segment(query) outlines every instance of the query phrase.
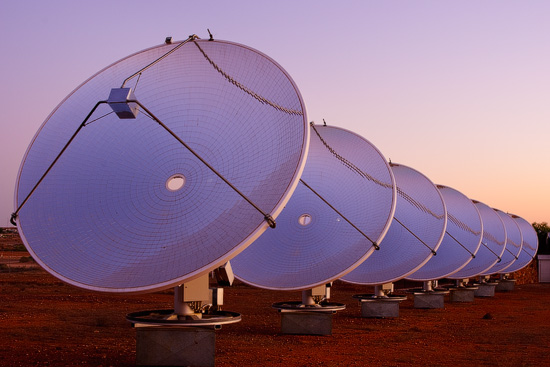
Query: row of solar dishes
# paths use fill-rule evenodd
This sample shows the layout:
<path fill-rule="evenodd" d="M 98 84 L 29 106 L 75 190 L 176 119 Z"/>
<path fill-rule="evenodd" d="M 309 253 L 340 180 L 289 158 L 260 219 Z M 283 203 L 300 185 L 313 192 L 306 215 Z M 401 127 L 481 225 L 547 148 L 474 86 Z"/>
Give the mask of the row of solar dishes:
<path fill-rule="evenodd" d="M 460 279 L 493 274 L 514 272 L 528 265 L 536 253 L 537 237 L 531 225 L 523 219 L 489 207 L 481 202 L 471 200 L 453 188 L 434 184 L 418 171 L 403 165 L 387 163 L 375 148 L 367 141 L 353 133 L 339 128 L 315 125 L 311 138 L 310 151 L 302 179 L 306 183 L 299 186 L 278 219 L 278 227 L 265 233 L 254 243 L 232 261 L 236 276 L 246 282 L 261 287 L 276 289 L 306 289 L 336 279 L 358 284 L 377 285 L 392 282 L 405 278 L 418 281 L 438 280 L 443 278 Z M 317 193 L 335 206 L 338 212 L 319 199 Z"/>
<path fill-rule="evenodd" d="M 14 220 L 29 251 L 41 266 L 57 277 L 73 285 L 97 291 L 127 293 L 151 292 L 179 285 L 232 260 L 235 276 L 250 284 L 269 289 L 303 290 L 338 279 L 361 284 L 381 284 L 404 278 L 422 280 L 449 277 L 463 278 L 518 270 L 527 265 L 536 253 L 537 241 L 533 228 L 522 218 L 494 210 L 480 202 L 474 202 L 452 188 L 434 185 L 430 180 L 410 167 L 389 163 L 372 144 L 359 135 L 341 128 L 309 124 L 304 102 L 297 87 L 286 71 L 271 58 L 249 47 L 226 41 L 210 41 L 191 36 L 188 40 L 160 45 L 135 53 L 103 69 L 75 89 L 45 120 L 28 148 L 20 168 L 16 187 Z"/>

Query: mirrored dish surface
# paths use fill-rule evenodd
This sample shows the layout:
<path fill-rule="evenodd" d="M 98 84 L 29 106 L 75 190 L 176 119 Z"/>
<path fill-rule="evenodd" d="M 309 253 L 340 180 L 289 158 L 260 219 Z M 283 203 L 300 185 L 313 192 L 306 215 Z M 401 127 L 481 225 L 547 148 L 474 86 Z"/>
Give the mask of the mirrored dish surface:
<path fill-rule="evenodd" d="M 478 210 L 471 200 L 460 192 L 447 186 L 437 185 L 444 199 L 447 211 L 448 218 L 446 230 L 444 237 L 436 255 L 417 271 L 407 277 L 408 279 L 420 281 L 436 280 L 447 277 L 463 268 L 471 261 L 477 252 L 481 244 L 483 230 L 481 218 Z"/>
<path fill-rule="evenodd" d="M 191 279 L 224 263 L 246 247 L 268 227 L 263 212 L 277 217 L 297 184 L 305 163 L 309 138 L 309 128 L 302 98 L 290 76 L 271 58 L 249 47 L 230 42 L 195 39 L 183 45 L 179 42 L 153 47 L 124 58 L 99 72 L 74 90 L 48 117 L 31 142 L 21 166 L 17 183 L 15 203 L 18 207 L 97 102 L 107 100 L 112 88 L 120 88 L 124 80 L 171 50 L 175 51 L 125 83 L 134 90 L 136 99 L 211 166 L 211 170 L 141 108 L 136 119 L 119 119 L 107 104 L 100 104 L 79 133 L 19 212 L 18 225 L 23 241 L 36 260 L 48 271 L 63 280 L 77 286 L 98 291 L 136 293 L 168 288 Z M 243 194 L 239 194 L 218 176 L 223 177 Z M 260 209 L 254 208 L 243 195 Z"/>
<path fill-rule="evenodd" d="M 397 203 L 394 217 L 387 234 L 380 244 L 380 249 L 367 259 L 357 268 L 341 279 L 345 281 L 359 284 L 374 285 L 388 283 L 404 278 L 418 269 L 433 257 L 433 251 L 437 251 L 444 236 L 447 220 L 447 213 L 442 195 L 435 185 L 426 176 L 411 168 L 403 165 L 391 164 L 392 170 L 394 174 L 397 187 Z"/>
<path fill-rule="evenodd" d="M 483 238 L 480 246 L 475 258 L 471 260 L 468 264 L 459 271 L 448 277 L 452 279 L 463 279 L 478 276 L 484 273 L 498 262 L 505 250 L 506 246 L 506 232 L 504 224 L 497 212 L 485 204 L 474 200 L 474 203 L 478 209 L 482 219 L 483 225 Z"/>
<path fill-rule="evenodd" d="M 504 223 L 506 231 L 506 245 L 505 250 L 501 256 L 501 260 L 481 275 L 489 275 L 504 272 L 517 260 L 521 251 L 522 237 L 521 231 L 518 224 L 512 217 L 498 209 L 494 209 Z"/>
<path fill-rule="evenodd" d="M 521 251 L 519 252 L 518 259 L 512 263 L 509 267 L 503 270 L 502 272 L 507 273 L 515 272 L 529 265 L 536 255 L 538 247 L 538 237 L 536 232 L 531 224 L 523 218 L 516 215 L 511 214 L 511 216 L 518 225 L 520 229 L 522 236 L 522 242 Z"/>
<path fill-rule="evenodd" d="M 236 277 L 249 284 L 263 288 L 285 290 L 302 290 L 325 284 L 338 278 L 352 269 L 370 255 L 374 249 L 372 242 L 379 242 L 386 232 L 395 209 L 395 187 L 392 172 L 386 160 L 375 147 L 362 137 L 341 128 L 313 125 L 308 158 L 300 183 L 278 219 L 276 228 L 268 230 L 249 247 L 232 260 L 232 266 Z"/>

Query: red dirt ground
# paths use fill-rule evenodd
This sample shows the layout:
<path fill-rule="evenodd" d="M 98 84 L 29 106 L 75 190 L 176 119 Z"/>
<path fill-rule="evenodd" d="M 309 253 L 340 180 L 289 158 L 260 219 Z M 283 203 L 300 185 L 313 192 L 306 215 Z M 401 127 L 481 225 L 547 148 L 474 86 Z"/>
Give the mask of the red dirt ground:
<path fill-rule="evenodd" d="M 413 309 L 412 295 L 400 305 L 400 317 L 393 319 L 361 319 L 360 305 L 351 296 L 357 293 L 369 293 L 369 289 L 335 281 L 332 291 L 332 301 L 346 303 L 348 307 L 334 316 L 332 336 L 280 335 L 280 315 L 270 307 L 274 302 L 300 299 L 300 292 L 276 292 L 252 288 L 241 283 L 224 290 L 225 310 L 242 313 L 242 322 L 225 326 L 216 333 L 216 366 L 469 366 L 550 366 L 550 284 L 518 284 L 512 292 L 498 292 L 492 298 L 476 298 L 473 303 L 462 304 L 445 302 L 445 309 L 425 310 Z M 11 264 L 1 268 L 0 277 L 0 366 L 135 366 L 136 333 L 124 316 L 130 312 L 174 307 L 171 291 L 142 295 L 125 296 L 88 292 L 63 283 L 36 266 L 19 269 Z M 2 255 L 28 256 L 3 246 Z"/>

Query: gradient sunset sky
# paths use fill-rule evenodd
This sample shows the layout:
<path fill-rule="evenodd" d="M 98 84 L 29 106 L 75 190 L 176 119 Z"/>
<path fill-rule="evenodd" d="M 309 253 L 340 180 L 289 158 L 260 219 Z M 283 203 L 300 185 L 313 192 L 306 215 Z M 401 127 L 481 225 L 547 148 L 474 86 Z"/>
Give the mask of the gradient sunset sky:
<path fill-rule="evenodd" d="M 48 115 L 73 89 L 102 68 L 130 54 L 164 42 L 166 35 L 181 41 L 192 33 L 206 39 L 208 27 L 216 38 L 244 44 L 264 52 L 283 66 L 295 80 L 307 105 L 309 118 L 319 124 L 325 119 L 328 124 L 354 131 L 373 143 L 387 158 L 420 171 L 435 183 L 449 186 L 492 207 L 521 216 L 530 222 L 550 221 L 550 1 L 442 1 L 206 1 L 54 1 L 0 1 L 0 44 L 3 50 L 0 65 L 0 154 L 2 165 L 0 180 L 0 226 L 8 226 L 10 213 L 14 211 L 14 190 L 18 169 L 26 149 L 37 130 Z"/>

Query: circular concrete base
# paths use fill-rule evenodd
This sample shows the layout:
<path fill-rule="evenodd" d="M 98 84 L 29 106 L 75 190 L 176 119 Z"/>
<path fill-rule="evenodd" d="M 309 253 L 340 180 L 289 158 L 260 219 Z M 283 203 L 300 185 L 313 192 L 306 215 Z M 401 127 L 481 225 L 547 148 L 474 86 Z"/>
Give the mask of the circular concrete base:
<path fill-rule="evenodd" d="M 362 317 L 367 318 L 395 318 L 399 316 L 399 303 L 407 299 L 407 296 L 392 295 L 380 296 L 376 296 L 373 294 L 360 294 L 352 296 L 357 299 L 361 302 Z"/>
<path fill-rule="evenodd" d="M 457 287 L 455 288 L 449 288 L 450 294 L 450 302 L 454 302 L 458 303 L 465 302 L 473 302 L 475 297 L 475 291 L 478 287 Z"/>
<path fill-rule="evenodd" d="M 503 280 L 499 280 L 497 285 L 496 287 L 496 291 L 506 292 L 513 291 L 515 286 L 516 280 L 514 279 L 501 279 Z"/>
<path fill-rule="evenodd" d="M 475 297 L 493 297 L 494 295 L 497 284 L 496 282 L 489 282 L 485 283 L 474 284 L 474 285 L 479 288 L 474 292 Z"/>

